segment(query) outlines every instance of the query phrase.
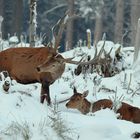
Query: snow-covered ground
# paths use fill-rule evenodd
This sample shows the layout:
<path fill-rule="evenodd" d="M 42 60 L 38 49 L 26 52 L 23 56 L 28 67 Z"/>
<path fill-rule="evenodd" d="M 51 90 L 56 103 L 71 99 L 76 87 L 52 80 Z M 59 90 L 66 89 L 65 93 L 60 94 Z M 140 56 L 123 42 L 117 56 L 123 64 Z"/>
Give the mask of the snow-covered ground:
<path fill-rule="evenodd" d="M 71 138 L 73 140 L 130 140 L 134 139 L 130 136 L 135 132 L 140 132 L 140 124 L 136 124 L 123 120 L 119 120 L 115 117 L 118 115 L 109 109 L 102 110 L 92 113 L 85 115 L 76 110 L 68 109 L 65 106 L 66 102 L 59 103 L 57 109 L 57 105 L 47 106 L 48 103 L 40 104 L 40 91 L 41 85 L 37 83 L 36 84 L 24 85 L 12 81 L 13 83 L 11 86 L 8 94 L 5 93 L 2 88 L 3 80 L 0 84 L 0 139 L 3 140 L 59 140 L 63 139 L 68 140 Z M 94 73 L 95 74 L 90 74 L 75 76 L 73 72 L 76 66 L 71 64 L 67 64 L 64 72 L 61 78 L 57 80 L 54 84 L 50 86 L 50 92 L 51 98 L 53 103 L 61 101 L 67 99 L 73 95 L 73 86 L 75 86 L 79 92 L 83 93 L 85 90 L 89 90 L 89 94 L 87 99 L 92 102 L 105 98 L 112 98 L 115 96 L 115 92 L 110 92 L 104 89 L 110 89 L 110 91 L 116 91 L 118 97 L 124 96 L 123 102 L 126 102 L 134 106 L 140 107 L 139 82 L 138 80 L 140 76 L 139 76 L 138 72 L 131 68 L 133 60 L 133 53 L 132 49 L 127 48 L 123 53 L 124 58 L 124 64 L 127 69 L 118 74 L 113 77 L 109 78 L 102 78 Z M 93 48 L 89 49 L 85 47 L 81 48 L 75 48 L 74 50 L 61 54 L 65 57 L 70 57 L 75 56 L 76 60 L 80 60 L 84 51 L 85 55 L 89 54 L 93 57 L 94 52 Z M 96 75 L 99 82 L 99 84 L 95 86 L 93 80 Z M 131 77 L 131 83 L 129 82 Z M 61 129 L 62 131 L 57 130 Z"/>

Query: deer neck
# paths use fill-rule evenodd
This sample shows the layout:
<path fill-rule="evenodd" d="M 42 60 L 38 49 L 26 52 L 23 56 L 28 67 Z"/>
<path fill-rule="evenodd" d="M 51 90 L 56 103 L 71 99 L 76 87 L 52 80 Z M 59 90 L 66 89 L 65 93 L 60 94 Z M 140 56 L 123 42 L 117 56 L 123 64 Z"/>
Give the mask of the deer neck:
<path fill-rule="evenodd" d="M 79 110 L 81 113 L 86 114 L 90 112 L 90 109 L 92 105 L 87 99 L 84 99 L 79 106 L 78 110 Z"/>

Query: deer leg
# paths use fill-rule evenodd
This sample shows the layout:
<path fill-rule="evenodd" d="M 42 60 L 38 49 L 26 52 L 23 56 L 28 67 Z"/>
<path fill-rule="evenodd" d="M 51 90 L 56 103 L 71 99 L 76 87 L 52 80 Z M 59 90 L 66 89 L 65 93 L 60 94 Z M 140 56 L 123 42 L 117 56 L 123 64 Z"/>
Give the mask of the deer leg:
<path fill-rule="evenodd" d="M 46 97 L 45 98 L 46 95 L 42 92 L 44 92 L 42 87 L 41 91 L 40 102 L 43 103 L 44 103 L 44 101 Z"/>
<path fill-rule="evenodd" d="M 42 103 L 44 103 L 45 98 L 47 102 L 50 106 L 51 102 L 49 90 L 49 84 L 46 80 L 42 82 L 42 87 L 40 101 Z"/>

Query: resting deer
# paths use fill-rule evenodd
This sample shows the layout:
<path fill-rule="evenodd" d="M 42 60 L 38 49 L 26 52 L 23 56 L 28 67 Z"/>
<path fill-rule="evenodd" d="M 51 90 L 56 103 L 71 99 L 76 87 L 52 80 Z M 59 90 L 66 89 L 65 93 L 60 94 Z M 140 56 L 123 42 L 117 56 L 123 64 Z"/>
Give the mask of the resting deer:
<path fill-rule="evenodd" d="M 86 114 L 90 112 L 94 112 L 93 113 L 99 110 L 103 109 L 108 108 L 112 109 L 113 104 L 111 100 L 107 99 L 103 99 L 95 102 L 94 103 L 90 103 L 85 97 L 88 95 L 88 91 L 86 91 L 82 94 L 77 92 L 76 88 L 74 88 L 74 93 L 72 97 L 71 97 L 69 102 L 66 105 L 67 108 L 78 109 L 82 114 Z M 130 121 L 136 123 L 140 123 L 140 109 L 136 107 L 130 105 L 126 103 L 122 102 L 121 106 L 120 107 L 117 111 L 118 112 L 115 112 L 120 114 L 120 119 Z"/>

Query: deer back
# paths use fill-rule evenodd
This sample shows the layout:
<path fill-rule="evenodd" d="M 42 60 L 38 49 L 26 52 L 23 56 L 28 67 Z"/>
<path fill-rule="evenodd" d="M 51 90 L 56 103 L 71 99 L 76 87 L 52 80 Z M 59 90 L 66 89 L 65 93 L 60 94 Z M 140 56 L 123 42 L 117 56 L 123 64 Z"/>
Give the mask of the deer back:
<path fill-rule="evenodd" d="M 56 67 L 51 67 L 52 65 L 56 65 L 56 59 L 52 59 L 57 55 L 56 51 L 53 51 L 53 48 L 43 47 L 39 47 L 41 48 L 11 48 L 4 51 L 0 52 L 0 71 L 1 71 L 5 70 L 9 72 L 10 76 L 11 76 L 19 82 L 24 83 L 40 82 L 42 77 L 45 76 L 45 72 L 51 74 L 52 68 L 54 73 L 55 71 L 58 75 L 58 76 L 51 77 L 55 79 L 49 79 L 51 83 L 51 81 L 55 81 L 57 77 L 58 77 L 63 73 L 65 65 L 59 65 L 59 68 Z M 46 69 L 48 69 L 48 71 L 43 71 L 42 73 L 37 71 L 37 67 L 41 65 L 42 64 L 44 64 Z M 58 72 L 58 69 L 60 69 L 61 72 Z M 60 68 L 61 67 L 63 68 Z"/>
<path fill-rule="evenodd" d="M 117 112 L 118 113 L 120 114 L 120 118 L 123 120 L 126 120 L 131 121 L 135 123 L 140 123 L 140 109 L 136 107 L 135 107 L 123 102 L 121 108 L 120 106 L 120 110 L 119 108 Z"/>
<path fill-rule="evenodd" d="M 104 99 L 97 101 L 93 103 L 92 112 L 95 112 L 99 110 L 108 108 L 112 108 L 112 101 L 107 99 Z"/>

